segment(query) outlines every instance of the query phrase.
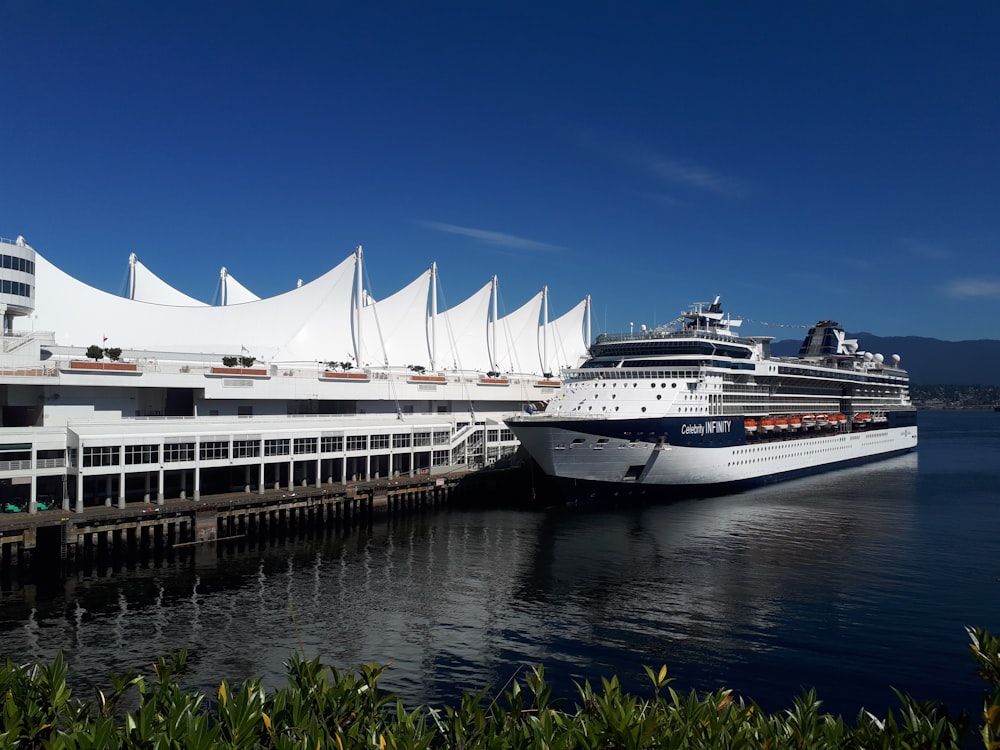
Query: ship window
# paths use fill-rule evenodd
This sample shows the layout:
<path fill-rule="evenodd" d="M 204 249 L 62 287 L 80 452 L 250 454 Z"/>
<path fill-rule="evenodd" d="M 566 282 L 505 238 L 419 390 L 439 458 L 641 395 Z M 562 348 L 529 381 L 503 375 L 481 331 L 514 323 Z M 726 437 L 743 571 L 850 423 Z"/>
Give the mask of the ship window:
<path fill-rule="evenodd" d="M 647 408 L 644 406 L 640 408 L 642 412 L 646 412 Z"/>
<path fill-rule="evenodd" d="M 677 383 L 676 382 L 672 382 L 671 386 L 672 388 L 676 388 L 677 387 Z"/>
<path fill-rule="evenodd" d="M 658 400 L 662 399 L 662 394 L 657 394 L 656 399 L 657 397 L 657 401 Z"/>

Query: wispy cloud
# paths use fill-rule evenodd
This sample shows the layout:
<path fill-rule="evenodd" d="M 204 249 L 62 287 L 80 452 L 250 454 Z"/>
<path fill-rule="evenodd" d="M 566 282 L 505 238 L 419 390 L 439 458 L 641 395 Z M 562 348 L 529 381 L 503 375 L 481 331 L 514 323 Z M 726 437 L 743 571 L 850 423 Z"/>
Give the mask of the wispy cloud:
<path fill-rule="evenodd" d="M 581 143 L 594 150 L 609 153 L 615 158 L 650 173 L 659 180 L 675 187 L 710 192 L 721 196 L 737 198 L 748 194 L 748 184 L 743 180 L 703 164 L 665 154 L 635 140 L 610 137 L 593 130 L 580 132 Z"/>
<path fill-rule="evenodd" d="M 933 243 L 911 238 L 902 238 L 898 241 L 903 250 L 917 257 L 929 260 L 947 260 L 953 258 L 953 253 L 943 246 Z"/>
<path fill-rule="evenodd" d="M 437 231 L 464 236 L 485 243 L 509 248 L 525 250 L 564 250 L 563 246 L 538 241 L 496 231 L 467 227 L 434 221 L 421 221 L 421 225 Z"/>
<path fill-rule="evenodd" d="M 949 283 L 945 289 L 946 293 L 950 296 L 958 298 L 993 297 L 1000 298 L 1000 281 L 994 281 L 978 279 L 969 279 L 965 280 L 956 280 Z"/>

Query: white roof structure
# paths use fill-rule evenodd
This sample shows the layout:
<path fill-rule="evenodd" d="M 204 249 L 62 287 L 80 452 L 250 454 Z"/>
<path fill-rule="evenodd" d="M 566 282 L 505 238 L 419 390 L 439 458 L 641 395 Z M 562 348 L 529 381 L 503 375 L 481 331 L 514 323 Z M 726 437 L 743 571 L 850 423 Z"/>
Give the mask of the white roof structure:
<path fill-rule="evenodd" d="M 256 301 L 261 298 L 253 293 L 232 276 L 228 272 L 226 268 L 222 267 L 220 271 L 220 286 L 219 305 L 230 305 Z"/>
<path fill-rule="evenodd" d="M 492 280 L 470 297 L 437 316 L 434 329 L 437 355 L 436 360 L 439 368 L 458 370 L 479 370 L 486 373 L 492 369 L 488 345 L 488 334 L 491 296 L 493 288 Z"/>
<path fill-rule="evenodd" d="M 261 361 L 278 363 L 344 361 L 374 368 L 420 366 L 430 370 L 497 371 L 515 373 L 558 372 L 560 366 L 575 366 L 586 355 L 589 336 L 589 297 L 556 321 L 547 321 L 547 288 L 537 294 L 528 303 L 504 318 L 496 318 L 497 285 L 495 278 L 469 298 L 445 311 L 437 311 L 436 269 L 434 265 L 401 290 L 381 300 L 373 300 L 362 286 L 361 247 L 317 279 L 277 296 L 208 306 L 182 294 L 160 281 L 135 259 L 137 297 L 127 298 L 101 291 L 73 278 L 36 253 L 34 329 L 53 332 L 57 345 L 81 347 L 97 344 L 138 351 L 230 355 L 247 352 Z"/>
<path fill-rule="evenodd" d="M 187 295 L 168 284 L 153 273 L 132 253 L 129 258 L 129 280 L 128 297 L 133 300 L 164 305 L 187 306 L 205 306 L 205 303 Z"/>

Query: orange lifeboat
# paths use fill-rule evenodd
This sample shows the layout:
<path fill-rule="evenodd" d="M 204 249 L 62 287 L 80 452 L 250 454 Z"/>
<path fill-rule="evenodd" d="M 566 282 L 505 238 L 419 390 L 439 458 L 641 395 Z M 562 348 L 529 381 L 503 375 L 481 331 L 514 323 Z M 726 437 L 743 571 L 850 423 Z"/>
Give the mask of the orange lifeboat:
<path fill-rule="evenodd" d="M 816 425 L 816 420 L 815 415 L 811 414 L 805 414 L 801 416 L 801 424 L 802 428 L 807 429 Z"/>
<path fill-rule="evenodd" d="M 744 421 L 744 428 L 747 433 L 752 433 L 756 432 L 758 428 L 758 424 L 756 420 L 757 419 L 747 418 Z"/>
<path fill-rule="evenodd" d="M 853 418 L 855 422 L 862 424 L 866 424 L 872 422 L 872 414 L 865 412 L 860 412 L 855 414 Z"/>
<path fill-rule="evenodd" d="M 760 420 L 759 424 L 761 429 L 767 432 L 773 431 L 775 428 L 775 420 L 769 417 Z"/>
<path fill-rule="evenodd" d="M 830 424 L 828 415 L 821 413 L 815 415 L 815 422 L 817 426 L 824 427 Z"/>
<path fill-rule="evenodd" d="M 788 428 L 791 430 L 798 430 L 802 425 L 802 419 L 797 416 L 793 416 L 788 418 Z"/>
<path fill-rule="evenodd" d="M 786 431 L 788 428 L 788 419 L 783 417 L 779 417 L 774 419 L 774 423 L 776 428 L 780 431 Z"/>
<path fill-rule="evenodd" d="M 844 425 L 847 421 L 847 417 L 843 414 L 835 414 L 830 417 L 831 424 L 837 426 Z"/>

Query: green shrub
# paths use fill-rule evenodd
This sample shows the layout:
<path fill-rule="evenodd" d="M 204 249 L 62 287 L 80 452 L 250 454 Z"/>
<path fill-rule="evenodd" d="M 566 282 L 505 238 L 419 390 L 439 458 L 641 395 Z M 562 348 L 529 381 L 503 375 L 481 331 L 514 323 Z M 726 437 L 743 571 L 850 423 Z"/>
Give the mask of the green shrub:
<path fill-rule="evenodd" d="M 542 667 L 528 670 L 493 698 L 485 691 L 464 694 L 456 707 L 405 709 L 398 698 L 377 686 L 386 667 L 368 665 L 343 673 L 318 662 L 293 656 L 287 665 L 287 687 L 268 693 L 256 679 L 234 687 L 222 681 L 212 702 L 199 693 L 184 693 L 177 685 L 186 663 L 185 651 L 157 659 L 150 677 L 135 673 L 112 675 L 109 692 L 98 691 L 92 703 L 74 698 L 66 684 L 67 668 L 61 655 L 48 665 L 15 666 L 8 660 L 0 669 L 0 693 L 5 697 L 0 717 L 0 748 L 41 748 L 85 750 L 104 748 L 159 748 L 205 750 L 216 748 L 338 748 L 371 748 L 379 750 L 574 749 L 766 749 L 959 748 L 969 725 L 966 715 L 951 716 L 936 702 L 920 702 L 897 692 L 901 707 L 882 719 L 862 709 L 852 725 L 823 711 L 814 690 L 801 694 L 786 711 L 771 714 L 725 690 L 701 694 L 676 692 L 664 666 L 657 671 L 645 668 L 652 690 L 647 698 L 623 692 L 617 678 L 602 679 L 598 690 L 589 683 L 577 684 L 573 707 L 555 707 Z M 980 731 L 985 748 L 1000 748 L 1000 642 L 985 630 L 968 628 L 979 674 L 987 680 Z"/>

